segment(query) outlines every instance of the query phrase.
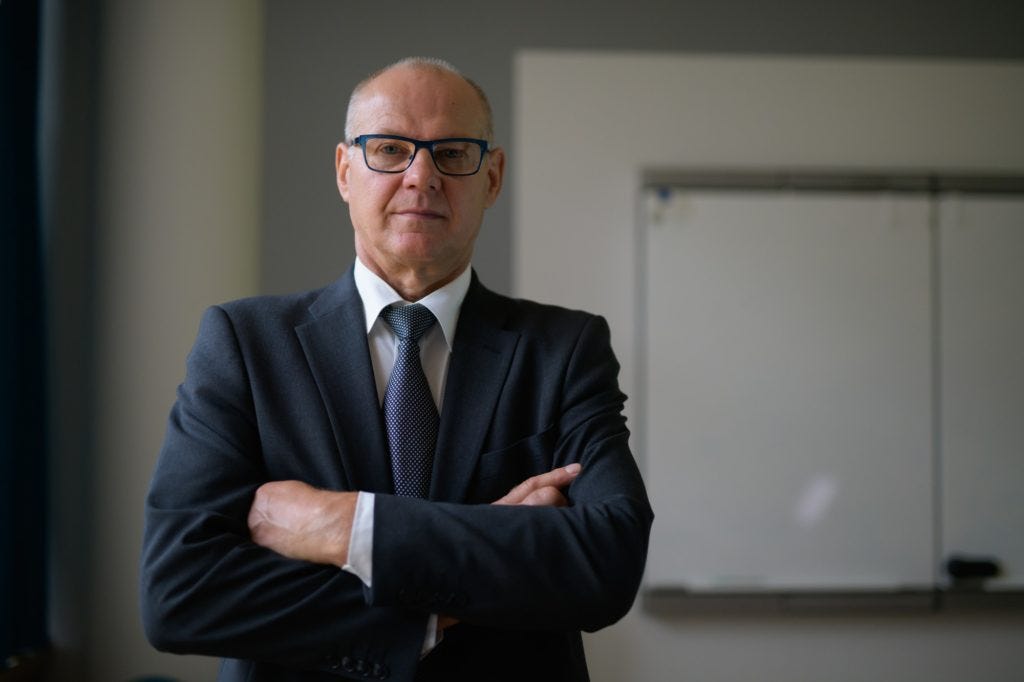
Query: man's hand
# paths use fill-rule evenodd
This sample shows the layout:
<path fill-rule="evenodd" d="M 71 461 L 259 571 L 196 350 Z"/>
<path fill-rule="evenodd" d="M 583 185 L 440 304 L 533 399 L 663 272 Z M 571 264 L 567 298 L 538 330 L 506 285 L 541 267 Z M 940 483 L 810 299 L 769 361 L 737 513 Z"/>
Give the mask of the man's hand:
<path fill-rule="evenodd" d="M 299 481 L 290 480 L 265 483 L 257 491 L 247 520 L 253 542 L 287 557 L 322 564 L 332 564 L 342 568 L 347 560 L 351 529 L 358 493 L 320 490 Z"/>
<path fill-rule="evenodd" d="M 565 467 L 556 469 L 527 479 L 515 487 L 506 495 L 492 504 L 499 505 L 515 505 L 563 507 L 568 505 L 567 500 L 561 490 L 566 487 L 574 480 L 581 470 L 581 465 L 576 462 Z"/>
<path fill-rule="evenodd" d="M 568 506 L 568 502 L 562 491 L 578 476 L 582 466 L 576 462 L 565 467 L 556 469 L 527 479 L 515 487 L 507 494 L 491 504 L 500 505 L 548 506 L 561 507 Z M 441 614 L 438 618 L 438 631 L 442 632 L 449 627 L 458 624 L 459 620 L 453 617 Z"/>

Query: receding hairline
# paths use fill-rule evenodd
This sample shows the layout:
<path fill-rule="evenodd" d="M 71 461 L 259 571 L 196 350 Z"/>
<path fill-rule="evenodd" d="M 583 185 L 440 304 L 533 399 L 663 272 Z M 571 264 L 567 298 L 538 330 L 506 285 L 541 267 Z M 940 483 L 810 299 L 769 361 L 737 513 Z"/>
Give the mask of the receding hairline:
<path fill-rule="evenodd" d="M 374 71 L 358 83 L 354 88 L 350 96 L 346 113 L 345 132 L 345 142 L 352 142 L 355 132 L 352 128 L 352 120 L 353 112 L 367 88 L 378 78 L 389 71 L 399 68 L 410 68 L 430 70 L 456 76 L 470 86 L 477 95 L 484 114 L 484 123 L 483 136 L 489 142 L 494 142 L 492 109 L 486 94 L 482 87 L 473 80 L 465 75 L 451 63 L 443 59 L 432 57 L 407 57 Z"/>

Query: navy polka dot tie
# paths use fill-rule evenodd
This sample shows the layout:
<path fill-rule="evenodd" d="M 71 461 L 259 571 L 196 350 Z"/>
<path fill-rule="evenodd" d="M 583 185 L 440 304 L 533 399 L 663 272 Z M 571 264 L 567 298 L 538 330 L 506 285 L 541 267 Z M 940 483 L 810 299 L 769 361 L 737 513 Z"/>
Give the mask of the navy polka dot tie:
<path fill-rule="evenodd" d="M 395 362 L 384 397 L 383 410 L 395 490 L 398 495 L 426 498 L 428 494 L 439 419 L 436 407 L 421 365 L 418 340 L 437 321 L 429 309 L 419 304 L 386 307 L 380 315 L 392 329 L 399 339 Z"/>

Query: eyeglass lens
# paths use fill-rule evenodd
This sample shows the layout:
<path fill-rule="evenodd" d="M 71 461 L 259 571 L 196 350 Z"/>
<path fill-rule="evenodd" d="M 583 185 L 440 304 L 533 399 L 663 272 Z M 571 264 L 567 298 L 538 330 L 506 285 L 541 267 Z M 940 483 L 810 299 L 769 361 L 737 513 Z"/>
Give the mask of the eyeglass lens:
<path fill-rule="evenodd" d="M 364 141 L 364 151 L 367 164 L 373 170 L 387 172 L 403 171 L 410 165 L 416 148 L 414 144 L 405 140 L 389 138 L 374 138 Z M 440 172 L 451 174 L 471 174 L 477 171 L 481 163 L 482 151 L 480 145 L 473 142 L 455 141 L 444 141 L 433 144 L 433 159 Z"/>

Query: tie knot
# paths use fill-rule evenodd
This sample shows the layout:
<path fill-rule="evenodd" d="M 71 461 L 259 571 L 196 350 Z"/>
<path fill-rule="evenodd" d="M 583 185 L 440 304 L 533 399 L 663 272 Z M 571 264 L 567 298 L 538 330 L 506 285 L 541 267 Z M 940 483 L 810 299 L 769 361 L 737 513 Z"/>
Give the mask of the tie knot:
<path fill-rule="evenodd" d="M 435 323 L 436 319 L 429 309 L 419 303 L 402 306 L 388 306 L 381 311 L 380 315 L 401 340 L 410 340 L 415 343 Z"/>

